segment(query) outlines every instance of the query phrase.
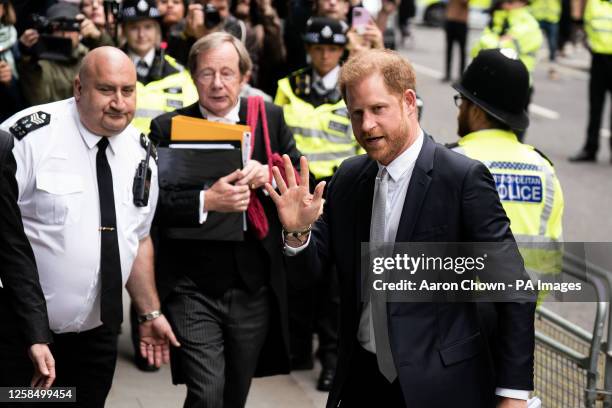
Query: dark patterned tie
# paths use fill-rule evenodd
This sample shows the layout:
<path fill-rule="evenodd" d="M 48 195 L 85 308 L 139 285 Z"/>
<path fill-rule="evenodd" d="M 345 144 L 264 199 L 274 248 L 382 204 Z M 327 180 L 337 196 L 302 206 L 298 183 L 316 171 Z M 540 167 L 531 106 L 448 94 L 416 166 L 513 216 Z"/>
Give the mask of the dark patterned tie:
<path fill-rule="evenodd" d="M 114 199 L 112 173 L 106 155 L 106 149 L 109 143 L 105 136 L 97 143 L 98 149 L 96 160 L 96 166 L 100 208 L 101 259 L 100 263 L 101 297 L 100 305 L 101 309 L 101 321 L 111 330 L 118 332 L 123 318 L 122 295 L 122 278 L 119 247 L 118 243 L 115 206 Z"/>

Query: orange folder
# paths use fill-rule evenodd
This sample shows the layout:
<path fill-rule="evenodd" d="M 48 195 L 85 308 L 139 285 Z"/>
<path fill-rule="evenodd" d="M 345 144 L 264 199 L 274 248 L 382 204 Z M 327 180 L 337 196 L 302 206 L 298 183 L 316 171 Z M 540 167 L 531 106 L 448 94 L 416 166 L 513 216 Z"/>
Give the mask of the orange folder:
<path fill-rule="evenodd" d="M 171 142 L 202 142 L 227 141 L 242 142 L 246 132 L 250 132 L 250 128 L 245 125 L 236 125 L 213 122 L 203 119 L 179 115 L 172 118 L 171 129 Z"/>

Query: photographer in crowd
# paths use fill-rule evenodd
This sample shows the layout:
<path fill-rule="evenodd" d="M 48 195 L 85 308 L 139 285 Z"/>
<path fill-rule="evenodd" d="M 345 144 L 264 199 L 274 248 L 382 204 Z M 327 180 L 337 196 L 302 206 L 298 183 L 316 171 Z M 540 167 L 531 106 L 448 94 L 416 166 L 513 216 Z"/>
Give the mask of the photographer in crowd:
<path fill-rule="evenodd" d="M 116 45 L 114 40 L 110 33 L 107 30 L 106 15 L 102 0 L 81 0 L 80 7 L 82 15 L 76 17 L 81 21 L 81 31 L 80 31 L 82 38 L 81 42 L 88 48 L 91 49 L 106 45 L 112 46 Z"/>
<path fill-rule="evenodd" d="M 187 11 L 188 0 L 157 0 L 156 5 L 162 16 L 161 24 L 162 34 L 162 40 L 167 41 L 171 33 L 178 36 L 185 28 L 185 18 Z"/>
<path fill-rule="evenodd" d="M 19 56 L 18 45 L 18 37 L 17 32 L 14 26 L 16 22 L 16 15 L 10 0 L 0 0 L 0 120 L 5 120 L 14 113 L 25 107 L 25 102 L 19 87 L 18 74 L 16 68 L 16 60 Z"/>
<path fill-rule="evenodd" d="M 80 64 L 88 49 L 80 43 L 81 24 L 76 18 L 79 13 L 78 6 L 66 3 L 56 3 L 47 10 L 46 17 L 35 17 L 35 27 L 27 29 L 20 37 L 20 49 L 22 53 L 22 57 L 18 63 L 18 69 L 21 80 L 23 93 L 27 102 L 31 105 L 41 104 L 69 98 L 72 94 L 73 81 L 77 74 Z"/>

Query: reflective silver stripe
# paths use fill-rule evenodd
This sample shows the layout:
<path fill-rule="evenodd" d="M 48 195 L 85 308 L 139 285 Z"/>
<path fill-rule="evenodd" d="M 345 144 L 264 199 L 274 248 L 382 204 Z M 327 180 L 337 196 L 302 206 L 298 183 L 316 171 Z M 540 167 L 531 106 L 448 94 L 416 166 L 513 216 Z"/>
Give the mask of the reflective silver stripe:
<path fill-rule="evenodd" d="M 136 118 L 154 118 L 164 113 L 166 113 L 162 110 L 150 109 L 137 109 L 135 115 Z"/>
<path fill-rule="evenodd" d="M 337 152 L 321 153 L 305 153 L 305 155 L 310 162 L 318 162 L 332 160 L 342 159 L 356 155 L 355 147 L 351 149 Z"/>
<path fill-rule="evenodd" d="M 539 233 L 542 237 L 546 235 L 547 225 L 553 210 L 555 189 L 554 178 L 555 177 L 552 171 L 546 164 L 544 158 L 540 156 L 541 169 L 544 174 L 545 180 L 545 186 L 546 196 L 544 204 L 540 217 L 540 224 Z"/>
<path fill-rule="evenodd" d="M 555 239 L 540 235 L 514 234 L 514 238 L 519 245 L 519 247 L 534 249 L 541 249 L 545 250 L 558 251 L 562 249 L 563 243 Z M 534 244 L 531 248 L 529 244 Z"/>
<path fill-rule="evenodd" d="M 290 127 L 294 136 L 301 136 L 305 138 L 317 138 L 329 141 L 329 142 L 343 144 L 352 143 L 352 139 L 344 136 L 339 136 L 317 129 L 304 128 L 295 126 Z M 352 132 L 350 125 L 347 125 L 349 130 Z"/>

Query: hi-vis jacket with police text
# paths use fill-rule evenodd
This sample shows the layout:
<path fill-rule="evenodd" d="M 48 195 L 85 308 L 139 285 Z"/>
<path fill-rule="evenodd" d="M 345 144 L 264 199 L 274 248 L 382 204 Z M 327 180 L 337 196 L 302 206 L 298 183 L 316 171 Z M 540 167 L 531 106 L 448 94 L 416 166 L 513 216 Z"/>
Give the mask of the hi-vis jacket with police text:
<path fill-rule="evenodd" d="M 561 260 L 560 243 L 562 236 L 562 221 L 564 202 L 561 186 L 551 163 L 531 146 L 519 142 L 514 133 L 498 129 L 489 129 L 471 133 L 461 138 L 453 150 L 480 161 L 488 167 L 494 178 L 501 202 L 511 222 L 511 228 L 516 240 L 522 246 L 521 251 L 527 268 L 542 273 L 556 273 L 560 271 Z"/>
<path fill-rule="evenodd" d="M 188 71 L 175 61 L 172 57 L 165 55 L 162 66 L 158 67 L 159 62 L 153 64 L 151 71 L 154 72 L 159 70 L 159 78 L 152 78 L 151 82 L 144 83 L 138 80 L 136 89 L 137 95 L 137 110 L 132 124 L 144 134 L 148 134 L 151 120 L 156 117 L 166 112 L 172 111 L 192 104 L 198 100 L 197 90 Z"/>
<path fill-rule="evenodd" d="M 604 0 L 587 0 L 584 15 L 584 26 L 590 48 L 594 53 L 603 54 L 612 54 L 612 2 Z"/>
<path fill-rule="evenodd" d="M 532 16 L 527 7 L 522 7 L 517 9 L 507 10 L 496 10 L 493 14 L 491 23 L 486 27 L 481 36 L 472 49 L 472 56 L 475 57 L 482 49 L 503 48 L 509 48 L 513 49 L 517 52 L 520 59 L 526 66 L 531 74 L 536 66 L 536 55 L 543 42 L 543 39 L 539 25 L 535 18 Z"/>
<path fill-rule="evenodd" d="M 285 121 L 293 133 L 298 150 L 308 158 L 310 170 L 316 179 L 331 177 L 335 171 L 344 160 L 358 153 L 359 147 L 354 138 L 346 106 L 342 98 L 338 96 L 337 100 L 315 105 L 307 101 L 305 97 L 296 95 L 291 82 L 302 82 L 298 89 L 307 93 L 314 92 L 310 86 L 310 69 L 297 71 L 289 77 L 281 79 L 278 83 L 278 89 L 274 103 L 283 107 Z M 309 80 L 304 81 L 307 75 Z"/>

